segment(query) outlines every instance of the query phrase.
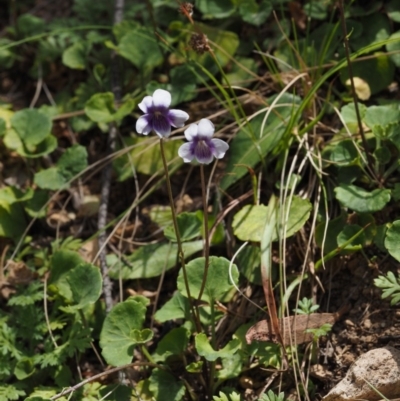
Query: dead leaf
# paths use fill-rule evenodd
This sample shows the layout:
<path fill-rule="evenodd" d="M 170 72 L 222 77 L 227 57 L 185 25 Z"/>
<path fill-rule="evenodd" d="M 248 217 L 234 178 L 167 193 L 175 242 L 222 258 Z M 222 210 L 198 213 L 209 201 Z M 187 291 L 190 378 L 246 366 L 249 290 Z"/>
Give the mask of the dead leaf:
<path fill-rule="evenodd" d="M 339 318 L 339 313 L 314 313 L 307 315 L 299 315 L 287 317 L 279 319 L 280 333 L 282 337 L 283 345 L 287 346 L 291 344 L 302 344 L 307 342 L 311 342 L 313 338 L 313 333 L 304 332 L 309 329 L 316 329 L 325 324 L 329 324 L 333 325 Z M 276 332 L 275 331 L 268 320 L 263 320 L 250 327 L 246 334 L 246 342 L 249 344 L 254 341 L 263 341 L 279 343 Z"/>
<path fill-rule="evenodd" d="M 30 283 L 34 279 L 35 275 L 33 271 L 29 269 L 25 263 L 20 261 L 21 262 L 7 261 L 8 270 L 8 274 L 6 280 L 8 284 L 13 285 L 26 285 Z"/>

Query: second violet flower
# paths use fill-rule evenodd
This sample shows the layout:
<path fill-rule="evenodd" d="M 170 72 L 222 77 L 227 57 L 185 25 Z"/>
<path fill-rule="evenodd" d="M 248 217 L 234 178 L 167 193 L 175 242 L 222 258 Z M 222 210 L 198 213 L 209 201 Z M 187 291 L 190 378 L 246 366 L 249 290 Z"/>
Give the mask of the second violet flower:
<path fill-rule="evenodd" d="M 184 132 L 186 139 L 190 142 L 181 145 L 178 151 L 179 156 L 183 158 L 184 162 L 190 162 L 195 159 L 202 164 L 207 164 L 211 163 L 214 157 L 218 159 L 222 159 L 229 148 L 229 145 L 224 141 L 216 138 L 212 138 L 215 129 L 213 123 L 207 119 L 201 119 L 198 124 L 191 124 Z"/>

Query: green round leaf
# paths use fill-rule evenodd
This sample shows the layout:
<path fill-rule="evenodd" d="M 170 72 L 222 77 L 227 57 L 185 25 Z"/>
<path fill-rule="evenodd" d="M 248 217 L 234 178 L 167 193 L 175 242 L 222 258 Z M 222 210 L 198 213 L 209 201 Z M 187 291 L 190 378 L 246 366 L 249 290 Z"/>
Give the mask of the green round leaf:
<path fill-rule="evenodd" d="M 363 120 L 367 126 L 371 128 L 375 136 L 379 138 L 390 138 L 398 129 L 400 125 L 400 112 L 397 108 L 389 106 L 369 106 L 366 111 Z"/>
<path fill-rule="evenodd" d="M 182 327 L 178 327 L 173 329 L 166 334 L 159 342 L 154 356 L 153 357 L 157 362 L 164 361 L 171 355 L 183 355 L 187 348 L 190 335 L 190 332 L 186 328 Z"/>
<path fill-rule="evenodd" d="M 154 369 L 149 379 L 149 388 L 152 393 L 155 400 L 160 401 L 179 401 L 183 400 L 186 389 L 185 385 L 182 381 L 178 380 L 171 374 L 164 370 L 158 369 Z"/>
<path fill-rule="evenodd" d="M 117 304 L 105 318 L 100 336 L 100 345 L 102 349 L 102 355 L 109 364 L 116 366 L 120 366 L 131 362 L 133 355 L 133 348 L 137 343 L 131 336 L 132 330 L 136 329 L 141 330 L 145 318 L 146 308 L 141 302 L 128 299 L 125 302 Z"/>
<path fill-rule="evenodd" d="M 11 124 L 14 129 L 24 144 L 31 150 L 37 145 L 44 141 L 46 137 L 51 134 L 52 123 L 50 118 L 35 109 L 23 109 L 23 110 L 16 112 L 11 119 Z"/>
<path fill-rule="evenodd" d="M 85 107 L 85 112 L 88 117 L 93 121 L 99 123 L 109 123 L 114 121 L 115 108 L 114 101 L 114 95 L 110 91 L 105 93 L 99 93 L 95 94 L 86 102 Z"/>
<path fill-rule="evenodd" d="M 234 287 L 230 280 L 229 267 L 230 263 L 226 258 L 211 256 L 209 260 L 209 267 L 205 287 L 202 298 L 210 303 L 217 300 L 221 300 L 226 293 Z M 205 259 L 204 257 L 193 260 L 186 265 L 186 270 L 188 278 L 190 292 L 192 297 L 197 298 L 200 292 L 201 287 L 204 275 Z M 178 289 L 182 295 L 187 296 L 182 270 L 181 268 L 178 278 Z M 239 274 L 236 265 L 232 265 L 231 272 L 231 276 L 235 284 L 237 284 Z"/>
<path fill-rule="evenodd" d="M 393 41 L 386 44 L 386 50 L 389 52 L 394 52 L 394 54 L 390 54 L 389 57 L 398 68 L 400 65 L 400 52 L 399 54 L 400 48 L 400 31 L 393 33 L 389 38 L 389 40 L 393 40 Z"/>
<path fill-rule="evenodd" d="M 172 298 L 167 301 L 155 314 L 155 319 L 159 322 L 163 323 L 169 320 L 180 319 L 185 319 L 190 320 L 190 311 L 188 298 L 184 297 L 181 293 L 175 292 L 172 297 Z"/>
<path fill-rule="evenodd" d="M 342 185 L 336 188 L 335 189 L 336 198 L 346 207 L 360 213 L 369 213 L 382 210 L 386 204 L 390 201 L 391 195 L 391 191 L 388 189 L 376 189 L 370 192 L 369 192 L 362 188 L 352 185 Z"/>
<path fill-rule="evenodd" d="M 245 205 L 234 217 L 232 225 L 235 235 L 240 239 L 244 241 L 261 242 L 262 237 L 267 219 L 267 207 L 263 205 Z M 293 196 L 291 200 L 287 200 L 286 205 L 291 205 L 290 206 L 289 216 L 284 230 L 286 239 L 303 227 L 304 223 L 308 220 L 312 206 L 310 202 L 297 196 Z M 277 240 L 280 236 L 277 229 L 271 239 L 273 241 Z M 286 216 L 287 206 L 286 207 L 282 217 Z"/>
<path fill-rule="evenodd" d="M 207 361 L 214 361 L 219 358 L 227 358 L 232 357 L 235 352 L 239 349 L 241 345 L 241 341 L 238 339 L 231 340 L 225 347 L 220 350 L 215 351 L 210 344 L 206 334 L 202 333 L 196 335 L 195 339 L 195 343 L 196 349 L 199 355 L 204 357 Z"/>
<path fill-rule="evenodd" d="M 160 50 L 160 48 L 155 35 L 150 29 L 139 27 L 124 35 L 121 39 L 118 45 L 118 51 L 120 55 L 128 60 L 141 71 L 149 71 L 162 64 L 164 57 Z"/>
<path fill-rule="evenodd" d="M 72 309 L 81 309 L 97 301 L 101 295 L 102 289 L 102 277 L 99 268 L 89 263 L 82 263 L 77 266 L 68 272 L 66 276 L 66 281 L 69 285 L 71 290 L 73 304 Z"/>
<path fill-rule="evenodd" d="M 390 226 L 387 230 L 386 233 L 384 244 L 390 255 L 400 262 L 400 220 L 395 220 Z"/>
<path fill-rule="evenodd" d="M 82 70 L 86 68 L 87 60 L 88 50 L 86 42 L 77 42 L 63 51 L 62 57 L 62 61 L 64 65 L 70 68 L 74 69 L 78 69 Z"/>
<path fill-rule="evenodd" d="M 200 236 L 203 222 L 202 221 L 202 213 L 194 212 L 190 213 L 185 211 L 177 216 L 177 223 L 181 241 L 187 241 L 195 238 Z M 164 229 L 164 234 L 166 238 L 172 241 L 177 241 L 175 231 L 173 225 L 170 225 Z"/>
<path fill-rule="evenodd" d="M 27 378 L 32 375 L 35 371 L 35 369 L 34 364 L 32 359 L 27 357 L 22 357 L 17 363 L 14 369 L 14 373 L 18 380 L 23 380 Z"/>
<path fill-rule="evenodd" d="M 263 0 L 260 5 L 254 0 L 244 0 L 239 3 L 239 12 L 245 22 L 257 26 L 263 24 L 270 15 L 273 9 L 273 4 L 269 1 Z"/>
<path fill-rule="evenodd" d="M 63 175 L 66 181 L 68 181 L 81 172 L 86 168 L 88 164 L 87 160 L 88 156 L 87 152 L 86 147 L 76 144 L 69 148 L 64 152 L 60 158 L 57 163 L 57 167 L 62 175 Z"/>
<path fill-rule="evenodd" d="M 51 190 L 58 190 L 63 188 L 67 186 L 67 182 L 65 178 L 61 173 L 57 167 L 50 167 L 50 168 L 40 171 L 34 175 L 34 182 L 39 188 Z"/>
<path fill-rule="evenodd" d="M 225 18 L 234 13 L 235 9 L 233 5 L 231 0 L 196 0 L 196 7 L 203 13 L 205 18 Z"/>

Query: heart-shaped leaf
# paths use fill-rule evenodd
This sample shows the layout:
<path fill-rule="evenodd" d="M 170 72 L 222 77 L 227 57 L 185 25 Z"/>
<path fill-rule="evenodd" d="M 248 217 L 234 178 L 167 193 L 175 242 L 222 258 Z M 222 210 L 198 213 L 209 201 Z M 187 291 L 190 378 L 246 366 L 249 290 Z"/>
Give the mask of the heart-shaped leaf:
<path fill-rule="evenodd" d="M 232 265 L 231 272 L 229 268 L 230 262 L 226 258 L 211 256 L 209 260 L 209 267 L 204 290 L 202 298 L 210 303 L 221 299 L 227 292 L 233 288 L 231 278 L 236 285 L 237 283 L 239 274 L 236 265 Z M 186 269 L 189 285 L 189 289 L 192 297 L 197 298 L 200 292 L 201 287 L 204 275 L 205 259 L 204 257 L 192 260 L 186 265 Z M 187 297 L 182 268 L 181 268 L 178 278 L 178 289 L 183 296 Z"/>
<path fill-rule="evenodd" d="M 341 185 L 335 189 L 336 198 L 346 207 L 360 213 L 369 213 L 382 210 L 386 204 L 390 201 L 391 195 L 391 191 L 388 189 L 376 189 L 370 192 L 354 185 Z"/>
<path fill-rule="evenodd" d="M 117 304 L 105 318 L 100 336 L 100 345 L 102 349 L 102 355 L 109 364 L 116 366 L 120 366 L 131 362 L 133 355 L 133 348 L 137 343 L 136 339 L 137 335 L 132 332 L 134 329 L 141 330 L 145 318 L 146 308 L 142 302 L 138 302 L 132 299 L 129 299 L 124 302 Z M 133 339 L 132 334 L 135 334 Z"/>

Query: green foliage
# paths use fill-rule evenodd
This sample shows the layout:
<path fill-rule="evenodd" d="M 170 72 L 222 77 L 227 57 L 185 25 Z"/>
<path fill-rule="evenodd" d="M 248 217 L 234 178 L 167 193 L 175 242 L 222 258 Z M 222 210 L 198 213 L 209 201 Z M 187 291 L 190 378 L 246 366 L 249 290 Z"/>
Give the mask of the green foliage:
<path fill-rule="evenodd" d="M 87 149 L 80 145 L 74 145 L 67 149 L 57 162 L 56 166 L 39 172 L 35 174 L 34 181 L 37 186 L 43 189 L 56 190 L 68 188 L 70 182 L 75 176 L 83 171 L 87 166 Z"/>
<path fill-rule="evenodd" d="M 106 123 L 115 122 L 120 120 L 130 113 L 137 104 L 131 99 L 129 99 L 122 104 L 118 109 L 115 108 L 114 99 L 114 94 L 110 92 L 105 93 L 97 93 L 88 100 L 85 105 L 85 112 L 90 119 L 95 122 L 100 123 Z"/>
<path fill-rule="evenodd" d="M 5 144 L 9 148 L 17 151 L 22 156 L 30 158 L 36 158 L 47 154 L 51 152 L 56 148 L 57 144 L 56 138 L 51 135 L 51 121 L 49 117 L 35 109 L 25 109 L 15 113 L 11 119 L 11 128 L 7 130 L 4 139 Z"/>
<path fill-rule="evenodd" d="M 214 361 L 219 358 L 226 358 L 230 357 L 239 349 L 240 345 L 240 341 L 237 339 L 232 340 L 223 348 L 217 351 L 213 349 L 208 340 L 206 334 L 201 333 L 196 336 L 195 340 L 195 344 L 197 351 L 199 355 L 204 357 L 207 361 Z"/>
<path fill-rule="evenodd" d="M 253 241 L 260 242 L 264 229 L 267 216 L 267 207 L 263 205 L 247 205 L 234 215 L 233 226 L 235 235 L 240 239 L 244 241 Z M 279 238 L 285 238 L 289 237 L 302 228 L 309 217 L 311 209 L 311 205 L 309 201 L 296 196 L 285 202 L 284 208 L 281 208 L 280 212 L 282 215 L 282 223 L 278 225 L 275 229 L 272 241 L 276 241 Z"/>
<path fill-rule="evenodd" d="M 102 353 L 107 362 L 115 366 L 120 366 L 131 362 L 133 355 L 133 347 L 142 341 L 138 339 L 138 330 L 141 330 L 144 321 L 146 309 L 143 303 L 139 302 L 134 299 L 129 299 L 124 302 L 116 305 L 107 316 L 104 322 L 100 337 L 100 345 L 102 349 Z M 145 335 L 146 341 L 150 340 L 149 336 Z"/>
<path fill-rule="evenodd" d="M 235 182 L 246 174 L 248 167 L 252 168 L 271 154 L 273 155 L 276 150 L 286 131 L 287 125 L 291 117 L 296 111 L 300 99 L 296 96 L 284 94 L 279 100 L 275 106 L 277 110 L 268 111 L 255 117 L 237 133 L 230 145 L 228 164 L 226 168 L 226 174 L 223 178 L 221 184 L 222 189 L 226 190 Z M 275 99 L 276 95 L 267 100 L 270 105 Z"/>
<path fill-rule="evenodd" d="M 314 338 L 314 341 L 317 341 L 319 337 L 326 336 L 331 330 L 333 325 L 325 323 L 327 324 L 324 324 L 318 328 L 312 329 L 308 329 L 304 332 L 312 333 Z"/>
<path fill-rule="evenodd" d="M 301 300 L 299 300 L 298 304 L 298 308 L 294 309 L 294 312 L 298 314 L 310 314 L 315 312 L 319 309 L 319 305 L 313 303 L 312 299 L 309 299 L 305 297 Z"/>
<path fill-rule="evenodd" d="M 178 249 L 176 244 L 162 242 L 158 244 L 145 245 L 126 257 L 126 261 L 121 262 L 115 254 L 108 257 L 108 262 L 111 267 L 110 272 L 111 277 L 120 277 L 124 279 L 147 278 L 156 277 L 168 270 L 173 268 L 176 264 Z M 187 242 L 183 244 L 184 253 L 185 257 L 189 257 L 203 248 L 203 244 L 201 240 Z"/>
<path fill-rule="evenodd" d="M 376 189 L 370 192 L 354 185 L 342 185 L 339 187 L 335 188 L 336 198 L 346 207 L 360 213 L 368 213 L 382 210 L 390 200 L 391 192 L 389 189 Z"/>
<path fill-rule="evenodd" d="M 241 395 L 233 391 L 228 394 L 228 395 L 221 391 L 220 391 L 218 395 L 213 396 L 213 401 L 240 401 L 242 400 Z"/>
<path fill-rule="evenodd" d="M 400 261 L 400 245 L 399 247 L 400 241 L 399 243 L 400 235 L 400 221 L 396 220 L 391 224 L 390 225 L 386 232 L 384 243 L 385 248 L 388 250 L 389 254 L 393 257 L 398 261 Z"/>
<path fill-rule="evenodd" d="M 212 303 L 217 300 L 222 301 L 229 291 L 233 288 L 233 284 L 237 284 L 239 274 L 236 265 L 231 266 L 227 259 L 220 257 L 211 256 L 209 262 L 209 269 L 205 284 L 204 291 L 201 299 L 205 300 L 210 303 Z M 199 296 L 203 280 L 203 274 L 205 262 L 205 257 L 194 259 L 186 265 L 186 270 L 189 283 L 189 288 L 191 296 L 196 298 Z M 182 295 L 187 296 L 187 293 L 184 282 L 183 271 L 181 269 L 178 278 L 178 289 Z"/>
<path fill-rule="evenodd" d="M 259 401 L 286 401 L 286 399 L 284 393 L 282 392 L 278 394 L 274 393 L 272 390 L 268 390 L 268 392 L 261 395 L 261 396 L 259 399 Z"/>
<path fill-rule="evenodd" d="M 338 256 L 359 253 L 375 259 L 389 256 L 400 262 L 400 222 L 394 219 L 400 198 L 400 110 L 393 89 L 398 65 L 400 6 L 397 0 L 348 3 L 345 10 L 352 74 L 357 80 L 356 94 L 351 94 L 348 61 L 344 59 L 343 38 L 335 3 L 330 1 L 244 0 L 196 0 L 192 23 L 176 9 L 184 7 L 181 1 L 125 2 L 122 22 L 113 25 L 113 1 L 74 0 L 69 18 L 52 17 L 52 9 L 46 10 L 46 20 L 28 12 L 30 2 L 10 2 L 6 14 L 11 21 L 0 39 L 0 63 L 2 67 L 2 95 L 0 107 L 0 134 L 2 155 L 0 201 L 0 237 L 4 237 L 1 275 L 0 348 L 0 400 L 50 401 L 59 391 L 81 381 L 77 365 L 102 369 L 93 357 L 98 354 L 110 366 L 121 366 L 137 359 L 149 365 L 136 370 L 134 386 L 104 385 L 99 382 L 85 383 L 70 398 L 77 401 L 136 399 L 166 401 L 206 397 L 218 401 L 239 401 L 246 398 L 242 388 L 221 387 L 228 380 L 233 387 L 248 372 L 284 367 L 279 344 L 245 341 L 249 326 L 236 320 L 249 317 L 239 302 L 238 288 L 251 292 L 253 284 L 262 285 L 261 270 L 271 280 L 276 303 L 283 311 L 294 305 L 296 288 L 309 277 L 300 270 L 301 257 L 294 251 L 288 267 L 286 256 L 306 240 L 311 249 L 304 250 L 319 280 L 319 267 Z M 230 142 L 225 159 L 203 169 L 208 182 L 209 227 L 214 233 L 209 250 L 206 245 L 198 167 L 185 165 L 177 153 L 184 140 L 180 129 L 164 142 L 182 249 L 178 245 L 166 192 L 164 165 L 157 136 L 137 136 L 134 127 L 140 112 L 136 105 L 159 88 L 171 91 L 171 106 L 190 112 L 189 124 L 208 117 L 214 121 L 217 136 Z M 104 231 L 109 237 L 106 262 L 112 282 L 114 307 L 106 313 L 102 294 L 106 283 L 98 266 L 96 218 L 81 212 L 80 199 L 103 193 L 100 171 L 106 163 L 112 163 L 108 224 Z M 393 306 L 400 302 L 400 278 L 390 271 L 374 280 Z M 296 314 L 312 314 L 320 308 L 305 297 L 293 307 Z M 287 350 L 288 363 L 296 370 L 306 346 L 300 345 Z M 108 155 L 107 135 L 111 127 L 117 127 L 116 151 Z M 285 401 L 284 394 L 269 390 L 259 401 Z M 311 330 L 316 340 L 330 331 L 330 324 Z M 308 371 L 295 372 L 301 389 Z M 287 395 L 291 381 L 283 377 L 283 389 Z M 352 97 L 359 96 L 359 118 Z M 295 396 L 313 399 L 311 394 Z"/>
<path fill-rule="evenodd" d="M 382 295 L 382 299 L 391 297 L 391 305 L 394 305 L 400 302 L 400 278 L 395 276 L 392 272 L 388 272 L 385 276 L 381 275 L 374 279 L 374 285 L 383 290 Z"/>

